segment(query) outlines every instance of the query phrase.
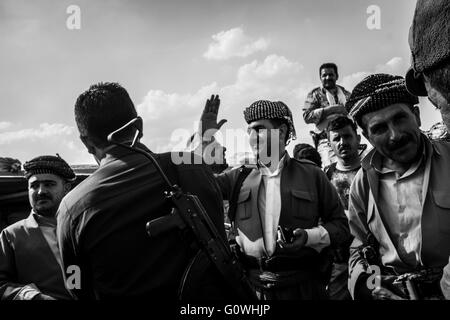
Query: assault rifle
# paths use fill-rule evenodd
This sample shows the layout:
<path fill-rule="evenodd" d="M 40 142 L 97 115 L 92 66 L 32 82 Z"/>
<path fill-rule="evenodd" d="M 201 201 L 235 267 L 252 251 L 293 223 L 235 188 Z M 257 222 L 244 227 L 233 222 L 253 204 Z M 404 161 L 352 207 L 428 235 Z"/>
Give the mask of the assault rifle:
<path fill-rule="evenodd" d="M 136 144 L 142 136 L 142 119 L 137 117 L 117 130 L 108 135 L 108 141 L 127 149 L 145 156 L 157 170 L 160 175 L 165 182 L 167 189 L 164 193 L 166 198 L 173 203 L 173 211 L 169 214 L 147 222 L 146 229 L 150 237 L 154 237 L 175 228 L 190 230 L 194 235 L 199 247 L 206 255 L 219 272 L 234 291 L 235 298 L 241 300 L 257 300 L 243 269 L 237 258 L 230 248 L 228 244 L 219 233 L 207 213 L 197 196 L 188 193 L 184 193 L 178 185 L 172 184 L 161 168 L 156 160 L 150 153 L 136 147 Z M 134 130 L 134 138 L 130 141 L 127 137 L 131 137 Z"/>
<path fill-rule="evenodd" d="M 379 245 L 372 233 L 369 233 L 367 240 L 367 245 L 359 248 L 358 253 L 364 263 L 366 268 L 371 265 L 377 265 L 380 269 L 382 274 L 396 276 L 389 288 L 393 292 L 403 298 L 409 300 L 443 300 L 444 297 L 439 286 L 439 282 L 443 274 L 442 268 L 422 268 L 409 273 L 397 274 L 394 269 L 383 266 L 379 252 Z"/>

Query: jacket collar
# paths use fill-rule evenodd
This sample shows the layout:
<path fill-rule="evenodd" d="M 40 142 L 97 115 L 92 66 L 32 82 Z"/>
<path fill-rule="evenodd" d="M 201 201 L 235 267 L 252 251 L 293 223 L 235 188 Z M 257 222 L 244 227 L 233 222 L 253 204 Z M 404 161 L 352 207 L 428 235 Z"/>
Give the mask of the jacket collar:
<path fill-rule="evenodd" d="M 120 146 L 116 145 L 114 146 L 110 146 L 112 147 L 107 149 L 106 155 L 100 162 L 100 166 L 104 166 L 113 161 L 116 159 L 120 159 L 130 154 L 136 153 L 135 152 Z M 153 155 L 154 155 L 146 146 L 141 143 L 137 143 L 136 147 L 145 151 L 149 152 Z"/>
<path fill-rule="evenodd" d="M 33 210 L 32 210 L 29 215 L 25 220 L 24 223 L 27 228 L 34 229 L 39 228 L 39 225 L 35 218 L 35 214 Z"/>
<path fill-rule="evenodd" d="M 283 172 L 283 168 L 289 164 L 290 158 L 289 153 L 285 150 L 284 154 L 283 155 L 278 164 L 277 169 L 273 172 L 271 172 L 271 175 L 275 173 L 276 172 L 281 173 L 282 170 Z M 270 169 L 266 166 L 259 162 L 258 162 L 257 166 L 259 170 L 270 171 Z"/>

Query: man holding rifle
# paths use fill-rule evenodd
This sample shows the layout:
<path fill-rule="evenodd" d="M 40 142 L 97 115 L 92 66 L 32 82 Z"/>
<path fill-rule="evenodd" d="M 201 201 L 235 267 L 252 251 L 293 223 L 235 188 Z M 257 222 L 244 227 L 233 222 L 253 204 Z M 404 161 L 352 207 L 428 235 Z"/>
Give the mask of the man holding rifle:
<path fill-rule="evenodd" d="M 111 143 L 107 136 L 137 117 L 136 110 L 126 90 L 117 83 L 100 83 L 92 86 L 78 97 L 75 106 L 75 118 L 83 143 L 99 164 L 99 168 L 63 199 L 58 211 L 58 237 L 64 269 L 71 265 L 79 266 L 81 273 L 81 285 L 72 289 L 72 293 L 79 299 L 135 299 L 146 298 L 175 300 L 184 271 L 197 251 L 193 249 L 193 235 L 174 228 L 154 237 L 149 237 L 145 228 L 148 221 L 170 214 L 173 204 L 165 198 L 164 192 L 169 190 L 167 184 L 156 169 L 144 155 Z M 223 241 L 225 238 L 222 197 L 211 171 L 204 165 L 173 165 L 170 154 L 152 154 L 168 177 L 185 191 L 197 195 Z M 223 281 L 211 264 L 201 276 L 198 284 L 200 295 L 191 299 L 209 298 L 214 299 L 222 298 Z M 121 142 L 128 143 L 134 132 L 124 131 Z M 138 142 L 136 148 L 149 152 L 145 146 Z"/>
<path fill-rule="evenodd" d="M 448 195 L 450 194 L 450 168 L 448 164 L 450 157 L 450 145 L 444 141 L 431 141 L 419 130 L 420 122 L 419 111 L 417 105 L 418 99 L 407 91 L 404 78 L 386 74 L 375 74 L 367 77 L 355 87 L 347 104 L 351 115 L 362 129 L 364 135 L 375 148 L 362 160 L 362 168 L 357 174 L 351 186 L 349 206 L 349 221 L 351 231 L 355 238 L 351 246 L 349 267 L 350 271 L 349 290 L 355 299 L 415 299 L 438 298 L 442 295 L 439 286 L 443 268 L 447 263 L 450 252 L 450 204 Z"/>

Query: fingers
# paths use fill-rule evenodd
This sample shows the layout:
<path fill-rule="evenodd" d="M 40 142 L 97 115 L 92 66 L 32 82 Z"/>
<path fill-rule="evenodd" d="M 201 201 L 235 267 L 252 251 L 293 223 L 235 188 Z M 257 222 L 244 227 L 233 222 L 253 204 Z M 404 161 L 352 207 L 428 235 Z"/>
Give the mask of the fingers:
<path fill-rule="evenodd" d="M 210 103 L 211 99 L 207 99 L 205 103 L 205 108 L 204 106 L 203 114 L 211 112 L 210 111 Z"/>
<path fill-rule="evenodd" d="M 212 94 L 209 100 L 208 98 L 205 104 L 204 113 L 215 113 L 217 114 L 219 109 L 220 103 L 219 95 L 216 95 Z"/>
<path fill-rule="evenodd" d="M 218 95 L 214 95 L 216 96 L 213 96 L 212 105 L 212 111 L 210 112 L 214 112 L 216 115 L 218 112 L 220 104 L 220 100 Z"/>
<path fill-rule="evenodd" d="M 279 241 L 280 247 L 288 251 L 293 252 L 300 250 L 304 245 L 303 241 L 301 238 L 297 238 L 291 243 L 281 242 L 281 245 Z"/>
<path fill-rule="evenodd" d="M 208 106 L 208 110 L 206 111 L 210 112 L 213 112 L 214 107 L 213 106 L 214 99 L 214 95 L 211 95 L 211 98 L 207 100 Z"/>

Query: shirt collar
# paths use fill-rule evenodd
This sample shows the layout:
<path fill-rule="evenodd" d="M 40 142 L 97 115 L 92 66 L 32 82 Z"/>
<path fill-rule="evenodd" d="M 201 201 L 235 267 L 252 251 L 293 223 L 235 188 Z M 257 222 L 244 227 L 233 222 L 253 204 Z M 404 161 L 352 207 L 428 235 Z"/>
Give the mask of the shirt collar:
<path fill-rule="evenodd" d="M 33 210 L 32 209 L 32 214 L 39 226 L 56 227 L 56 217 L 46 217 L 38 214 Z"/>

